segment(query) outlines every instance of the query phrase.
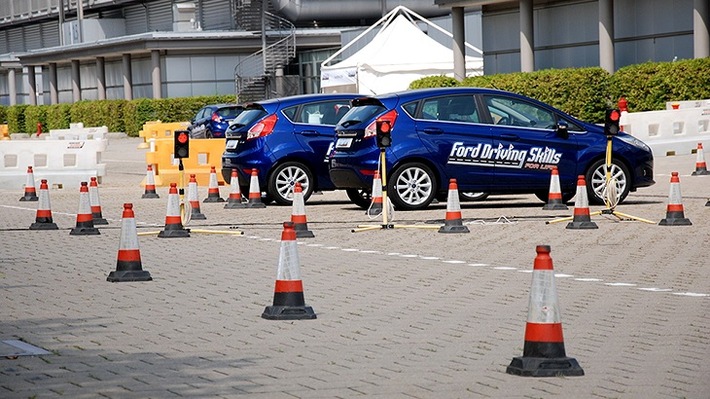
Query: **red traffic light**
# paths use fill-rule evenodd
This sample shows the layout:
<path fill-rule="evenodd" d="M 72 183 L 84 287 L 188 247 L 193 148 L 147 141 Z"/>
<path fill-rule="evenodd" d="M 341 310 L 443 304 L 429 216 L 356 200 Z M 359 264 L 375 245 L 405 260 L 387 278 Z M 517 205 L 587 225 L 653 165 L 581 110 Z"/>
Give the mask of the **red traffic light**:
<path fill-rule="evenodd" d="M 189 137 L 187 133 L 185 132 L 180 132 L 177 137 L 178 142 L 182 144 L 186 143 L 188 141 Z"/>
<path fill-rule="evenodd" d="M 390 132 L 391 128 L 391 122 L 387 120 L 380 120 L 377 122 L 381 122 L 378 125 L 379 128 L 381 133 L 386 134 Z"/>
<path fill-rule="evenodd" d="M 618 121 L 620 118 L 620 112 L 617 110 L 612 110 L 609 115 L 610 120 L 616 122 L 614 121 Z"/>

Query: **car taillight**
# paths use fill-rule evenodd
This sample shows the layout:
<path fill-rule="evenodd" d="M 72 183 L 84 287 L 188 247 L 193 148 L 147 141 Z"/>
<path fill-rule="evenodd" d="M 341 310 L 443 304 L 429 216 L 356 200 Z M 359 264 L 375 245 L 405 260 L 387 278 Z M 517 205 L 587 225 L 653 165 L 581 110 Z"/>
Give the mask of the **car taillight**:
<path fill-rule="evenodd" d="M 211 119 L 213 121 L 218 122 L 222 122 L 222 118 L 216 113 L 213 113 Z"/>
<path fill-rule="evenodd" d="M 388 120 L 392 129 L 394 128 L 395 122 L 397 118 L 397 112 L 394 110 L 392 110 L 379 117 L 371 123 L 365 128 L 364 135 L 364 139 L 370 138 L 376 136 L 376 122 L 379 120 Z"/>
<path fill-rule="evenodd" d="M 249 129 L 247 133 L 247 140 L 265 136 L 272 133 L 274 127 L 278 119 L 276 114 L 272 114 L 264 118 Z"/>

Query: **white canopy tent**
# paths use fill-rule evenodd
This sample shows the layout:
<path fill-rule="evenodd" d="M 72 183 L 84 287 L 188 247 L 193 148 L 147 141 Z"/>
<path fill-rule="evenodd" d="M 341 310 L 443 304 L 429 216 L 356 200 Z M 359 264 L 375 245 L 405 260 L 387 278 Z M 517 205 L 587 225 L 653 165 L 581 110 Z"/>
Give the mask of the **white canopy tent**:
<path fill-rule="evenodd" d="M 356 92 L 368 95 L 374 95 L 405 90 L 412 81 L 428 76 L 453 75 L 453 51 L 425 34 L 411 19 L 413 16 L 452 38 L 451 33 L 402 6 L 398 6 L 344 47 L 322 63 L 321 70 L 321 91 L 325 93 L 342 92 Z M 331 61 L 351 45 L 363 37 L 370 31 L 379 26 L 380 30 L 373 40 L 356 53 L 343 61 L 330 65 Z M 466 76 L 483 75 L 483 57 L 465 56 Z M 480 50 L 466 43 L 466 47 L 480 54 Z"/>

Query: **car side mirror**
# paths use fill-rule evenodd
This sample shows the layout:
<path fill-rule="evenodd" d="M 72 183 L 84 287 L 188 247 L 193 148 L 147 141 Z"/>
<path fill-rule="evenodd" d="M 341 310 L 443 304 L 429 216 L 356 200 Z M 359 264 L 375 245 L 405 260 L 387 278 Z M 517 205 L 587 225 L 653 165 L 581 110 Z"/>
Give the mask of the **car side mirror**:
<path fill-rule="evenodd" d="M 558 135 L 559 136 L 565 139 L 569 138 L 569 136 L 568 125 L 566 121 L 560 120 L 559 122 L 558 120 L 556 131 Z"/>

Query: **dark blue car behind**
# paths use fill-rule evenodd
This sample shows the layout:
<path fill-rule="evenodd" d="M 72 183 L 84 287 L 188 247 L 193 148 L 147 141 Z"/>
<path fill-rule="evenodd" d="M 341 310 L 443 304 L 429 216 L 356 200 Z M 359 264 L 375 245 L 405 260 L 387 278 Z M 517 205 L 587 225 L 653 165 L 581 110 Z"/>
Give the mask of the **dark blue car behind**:
<path fill-rule="evenodd" d="M 310 94 L 273 99 L 247 104 L 243 112 L 233 120 L 226 132 L 226 147 L 222 160 L 222 173 L 226 181 L 230 181 L 232 169 L 237 169 L 241 188 L 244 193 L 248 192 L 251 170 L 255 167 L 259 172 L 259 181 L 261 190 L 266 192 L 266 198 L 285 205 L 291 203 L 293 188 L 296 182 L 301 183 L 306 201 L 314 191 L 325 191 L 335 189 L 328 174 L 328 155 L 333 145 L 335 134 L 334 128 L 338 121 L 350 108 L 350 101 L 359 96 L 355 94 Z"/>
<path fill-rule="evenodd" d="M 606 139 L 602 127 L 584 122 L 541 102 L 509 92 L 477 88 L 441 88 L 415 90 L 373 97 L 354 99 L 352 108 L 341 120 L 336 128 L 335 148 L 330 159 L 330 177 L 337 188 L 369 190 L 374 172 L 378 169 L 379 150 L 376 144 L 375 120 L 391 120 L 393 145 L 387 149 L 388 194 L 397 209 L 413 210 L 426 208 L 435 197 L 445 195 L 450 178 L 457 178 L 459 191 L 501 193 L 533 193 L 545 202 L 549 191 L 550 169 L 554 166 L 558 167 L 563 198 L 569 201 L 576 192 L 577 175 L 586 175 L 590 203 L 603 202 L 602 192 L 605 185 L 605 161 Z M 649 147 L 634 137 L 621 133 L 613 138 L 612 176 L 617 180 L 617 199 L 620 203 L 629 192 L 653 184 L 653 156 Z"/>

